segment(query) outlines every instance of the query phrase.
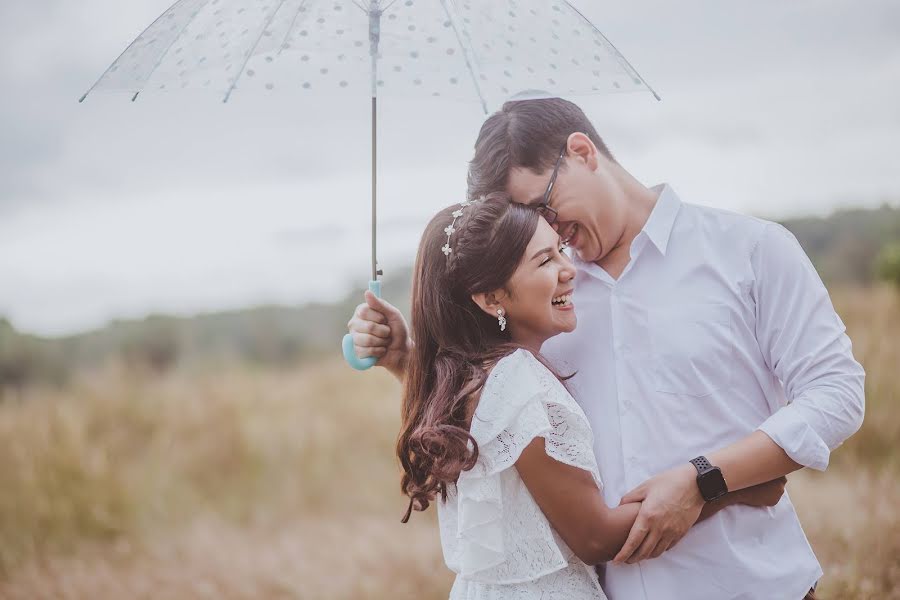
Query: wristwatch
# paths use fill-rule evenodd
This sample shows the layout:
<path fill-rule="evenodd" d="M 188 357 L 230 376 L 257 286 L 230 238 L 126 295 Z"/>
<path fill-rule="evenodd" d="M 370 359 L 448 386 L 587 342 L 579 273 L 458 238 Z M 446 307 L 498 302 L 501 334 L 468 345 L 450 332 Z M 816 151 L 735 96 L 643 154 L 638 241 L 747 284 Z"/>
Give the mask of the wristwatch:
<path fill-rule="evenodd" d="M 727 485 L 719 467 L 713 466 L 704 456 L 700 456 L 690 461 L 697 470 L 698 474 L 696 479 L 701 494 L 705 501 L 709 502 L 725 495 L 728 491 Z"/>

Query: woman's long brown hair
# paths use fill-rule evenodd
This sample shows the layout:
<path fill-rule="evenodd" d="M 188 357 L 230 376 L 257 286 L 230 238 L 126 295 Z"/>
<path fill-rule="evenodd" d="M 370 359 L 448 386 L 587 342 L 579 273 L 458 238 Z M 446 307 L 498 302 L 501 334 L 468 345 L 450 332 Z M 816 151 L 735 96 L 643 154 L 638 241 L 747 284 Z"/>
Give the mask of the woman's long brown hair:
<path fill-rule="evenodd" d="M 415 346 L 408 361 L 402 404 L 402 422 L 397 451 L 403 471 L 401 489 L 411 500 L 402 522 L 407 522 L 413 509 L 423 512 L 439 493 L 445 500 L 448 484 L 455 483 L 461 471 L 471 469 L 477 461 L 479 447 L 468 431 L 475 400 L 492 365 L 521 346 L 512 341 L 508 329 L 501 333 L 497 318 L 485 313 L 471 298 L 472 294 L 503 289 L 509 294 L 507 283 L 521 261 L 541 217 L 534 209 L 511 202 L 505 194 L 495 194 L 464 209 L 449 243 L 452 248 L 449 258 L 441 250 L 448 237 L 444 230 L 453 220 L 452 212 L 460 208 L 459 203 L 443 209 L 429 222 L 421 239 L 414 268 L 411 304 L 411 328 Z M 565 380 L 542 357 L 537 356 L 561 380 Z"/>

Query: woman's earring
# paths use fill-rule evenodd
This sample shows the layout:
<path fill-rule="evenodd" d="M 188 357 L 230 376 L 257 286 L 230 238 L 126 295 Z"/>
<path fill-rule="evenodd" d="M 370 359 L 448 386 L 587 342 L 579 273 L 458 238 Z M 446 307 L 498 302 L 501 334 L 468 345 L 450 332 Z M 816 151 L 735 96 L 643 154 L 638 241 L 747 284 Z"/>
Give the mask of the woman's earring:
<path fill-rule="evenodd" d="M 498 308 L 497 311 L 500 328 L 501 331 L 505 331 L 505 329 L 507 322 L 506 318 L 504 316 L 504 312 L 502 308 Z"/>

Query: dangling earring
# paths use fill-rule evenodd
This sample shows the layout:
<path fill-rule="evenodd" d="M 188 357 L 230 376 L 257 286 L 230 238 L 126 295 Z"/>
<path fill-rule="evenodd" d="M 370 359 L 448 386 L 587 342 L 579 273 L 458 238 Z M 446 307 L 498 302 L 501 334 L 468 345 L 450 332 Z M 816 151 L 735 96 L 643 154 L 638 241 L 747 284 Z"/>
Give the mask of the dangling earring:
<path fill-rule="evenodd" d="M 506 318 L 504 316 L 504 312 L 502 308 L 498 308 L 497 311 L 498 316 L 498 320 L 501 332 L 506 330 L 505 329 L 507 322 Z"/>

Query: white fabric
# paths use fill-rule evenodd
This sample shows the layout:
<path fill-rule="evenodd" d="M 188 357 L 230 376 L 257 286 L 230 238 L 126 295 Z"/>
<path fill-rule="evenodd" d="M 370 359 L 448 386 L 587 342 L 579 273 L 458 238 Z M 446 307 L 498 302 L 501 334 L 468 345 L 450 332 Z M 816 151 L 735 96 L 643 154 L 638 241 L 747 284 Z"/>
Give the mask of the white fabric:
<path fill-rule="evenodd" d="M 525 447 L 538 436 L 544 438 L 547 454 L 555 460 L 590 472 L 601 489 L 602 484 L 597 470 L 590 427 L 583 412 L 562 384 L 527 350 L 518 350 L 498 361 L 488 376 L 475 411 L 470 431 L 479 448 L 479 457 L 473 469 L 462 472 L 456 486 L 450 486 L 447 502 L 437 502 L 443 552 L 448 567 L 458 574 L 450 595 L 451 600 L 518 600 L 560 598 L 570 600 L 605 599 L 593 569 L 580 561 L 553 529 L 519 476 L 514 466 Z"/>
<path fill-rule="evenodd" d="M 578 268 L 573 299 L 578 320 L 577 330 L 548 339 L 541 351 L 561 372 L 579 371 L 567 384 L 594 428 L 594 446 L 607 504 L 614 507 L 625 493 L 659 472 L 730 444 L 761 428 L 798 463 L 824 470 L 831 451 L 860 427 L 864 408 L 863 369 L 853 358 L 849 339 L 815 270 L 792 235 L 780 225 L 724 211 L 682 203 L 669 186 L 659 186 L 659 198 L 645 226 L 630 246 L 630 262 L 617 281 L 597 265 L 574 259 Z M 681 542 L 660 557 L 634 565 L 607 565 L 603 587 L 611 600 L 800 599 L 823 573 L 804 535 L 788 495 L 773 509 L 732 506 L 692 528 Z"/>

